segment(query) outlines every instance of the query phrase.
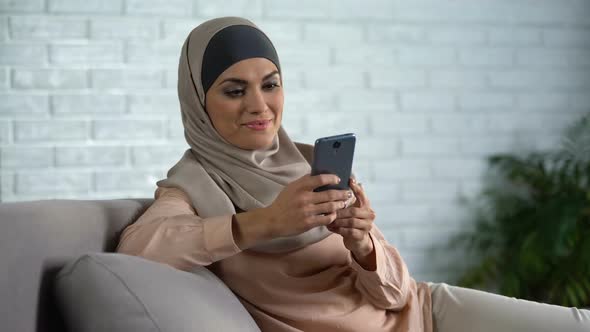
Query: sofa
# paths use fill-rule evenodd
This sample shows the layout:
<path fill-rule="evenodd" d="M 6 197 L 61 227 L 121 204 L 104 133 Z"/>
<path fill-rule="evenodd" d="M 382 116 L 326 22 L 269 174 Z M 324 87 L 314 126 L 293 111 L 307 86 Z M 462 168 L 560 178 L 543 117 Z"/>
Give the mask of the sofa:
<path fill-rule="evenodd" d="M 78 264 L 82 256 L 88 258 L 97 254 L 134 260 L 132 264 L 143 264 L 156 273 L 176 273 L 175 277 L 187 278 L 186 274 L 193 276 L 187 272 L 176 270 L 164 264 L 149 261 L 141 262 L 142 258 L 112 253 L 115 249 L 122 230 L 137 219 L 152 203 L 153 199 L 115 199 L 113 200 L 46 200 L 23 202 L 10 202 L 0 203 L 0 264 L 2 271 L 0 275 L 0 330 L 14 332 L 94 331 L 113 330 L 107 327 L 97 328 L 71 328 L 71 323 L 64 315 L 56 298 L 56 278 L 67 269 L 71 270 L 84 264 Z M 227 289 L 222 297 L 233 297 L 232 303 L 217 300 L 209 301 L 226 308 L 230 315 L 236 312 L 236 305 L 243 309 L 242 316 L 247 313 L 233 294 L 223 283 L 204 267 L 196 267 L 201 278 L 195 283 L 188 279 L 189 284 L 201 287 L 196 291 L 204 296 L 191 296 L 191 301 L 208 301 L 207 296 L 211 297 L 211 289 Z M 93 300 L 85 288 L 89 287 L 84 279 L 78 287 L 78 293 L 70 291 L 70 307 L 77 311 L 76 306 Z M 190 331 L 208 330 L 207 325 L 198 324 L 193 329 L 194 319 L 206 320 L 206 317 L 195 317 L 190 325 Z M 156 325 L 154 329 L 121 329 L 126 331 L 133 330 L 188 330 L 174 325 L 165 329 Z M 256 325 L 248 314 L 245 324 Z M 203 303 L 199 310 L 207 307 L 211 303 Z M 249 330 L 259 330 L 256 326 Z M 90 275 L 81 275 L 86 279 Z M 80 299 L 84 295 L 88 296 L 84 299 Z"/>

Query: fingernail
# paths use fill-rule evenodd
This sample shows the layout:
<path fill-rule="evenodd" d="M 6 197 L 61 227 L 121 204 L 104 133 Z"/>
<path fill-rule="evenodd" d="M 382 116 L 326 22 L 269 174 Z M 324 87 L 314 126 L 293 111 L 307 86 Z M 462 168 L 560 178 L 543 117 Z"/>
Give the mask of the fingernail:
<path fill-rule="evenodd" d="M 355 178 L 351 178 L 352 183 L 355 184 L 356 184 L 356 179 Z"/>
<path fill-rule="evenodd" d="M 340 183 L 341 181 L 341 180 L 338 176 L 337 178 L 337 183 Z"/>
<path fill-rule="evenodd" d="M 347 193 L 348 198 L 351 198 L 352 197 L 352 193 L 353 192 L 349 191 Z"/>

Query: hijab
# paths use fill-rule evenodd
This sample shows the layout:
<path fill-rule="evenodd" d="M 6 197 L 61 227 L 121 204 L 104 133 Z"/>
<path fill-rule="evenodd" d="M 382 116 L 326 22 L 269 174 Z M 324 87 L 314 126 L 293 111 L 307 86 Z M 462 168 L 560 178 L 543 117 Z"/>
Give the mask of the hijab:
<path fill-rule="evenodd" d="M 182 47 L 178 71 L 178 93 L 185 139 L 190 147 L 181 158 L 167 173 L 167 178 L 156 183 L 160 187 L 172 187 L 180 189 L 188 195 L 198 215 L 204 218 L 235 214 L 237 210 L 246 211 L 269 206 L 286 185 L 311 171 L 310 164 L 313 146 L 293 142 L 281 125 L 269 148 L 257 150 L 245 150 L 230 144 L 216 131 L 205 109 L 205 95 L 217 77 L 232 64 L 248 58 L 263 57 L 272 61 L 280 72 L 280 66 L 274 46 L 265 34 L 253 23 L 246 19 L 235 17 L 221 17 L 204 22 L 190 32 Z M 269 253 L 282 253 L 298 249 L 319 241 L 331 234 L 325 226 L 319 226 L 295 236 L 275 238 L 252 247 L 248 250 Z"/>

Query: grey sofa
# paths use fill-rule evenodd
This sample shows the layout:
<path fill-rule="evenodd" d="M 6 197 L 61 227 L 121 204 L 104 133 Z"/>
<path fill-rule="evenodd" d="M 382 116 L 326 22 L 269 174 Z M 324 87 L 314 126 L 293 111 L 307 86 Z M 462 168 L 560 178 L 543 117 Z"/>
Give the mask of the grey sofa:
<path fill-rule="evenodd" d="M 154 201 L 150 199 L 122 200 L 49 200 L 26 202 L 0 203 L 0 293 L 0 330 L 5 331 L 23 332 L 36 331 L 41 332 L 65 331 L 64 323 L 55 303 L 52 284 L 56 274 L 67 262 L 87 252 L 110 252 L 115 249 L 120 232 L 137 218 Z"/>
<path fill-rule="evenodd" d="M 152 203 L 153 199 L 119 199 L 115 200 L 48 200 L 25 202 L 0 203 L 0 331 L 25 332 L 35 331 L 42 332 L 67 331 L 67 325 L 57 303 L 54 288 L 56 276 L 63 266 L 87 254 L 106 252 L 113 252 L 123 229 L 137 219 Z M 223 284 L 220 279 L 214 278 L 201 278 L 201 285 L 207 282 L 207 289 L 214 285 L 210 283 Z M 198 267 L 202 276 L 204 271 L 212 276 L 204 267 Z M 202 330 L 197 325 L 195 331 Z"/>

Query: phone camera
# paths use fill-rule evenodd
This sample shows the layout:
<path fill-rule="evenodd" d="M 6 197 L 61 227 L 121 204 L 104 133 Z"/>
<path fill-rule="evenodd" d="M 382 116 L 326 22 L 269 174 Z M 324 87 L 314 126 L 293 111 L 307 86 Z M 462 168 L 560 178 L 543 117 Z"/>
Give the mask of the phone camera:
<path fill-rule="evenodd" d="M 338 141 L 337 141 L 333 143 L 333 148 L 338 149 L 341 145 L 342 144 Z"/>

